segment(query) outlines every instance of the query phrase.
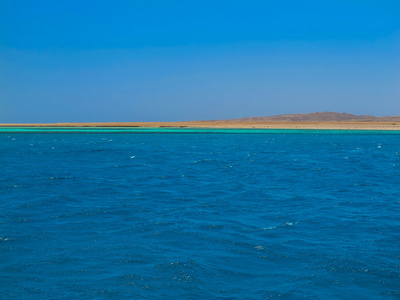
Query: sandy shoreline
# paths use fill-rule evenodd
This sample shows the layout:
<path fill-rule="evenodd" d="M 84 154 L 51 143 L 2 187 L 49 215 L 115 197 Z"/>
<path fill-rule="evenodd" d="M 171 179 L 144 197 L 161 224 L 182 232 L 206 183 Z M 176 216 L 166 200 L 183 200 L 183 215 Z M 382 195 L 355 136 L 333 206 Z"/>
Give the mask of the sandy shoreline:
<path fill-rule="evenodd" d="M 163 127 L 194 128 L 239 128 L 276 129 L 324 129 L 347 130 L 400 130 L 400 122 L 238 122 L 216 121 L 189 121 L 187 122 L 119 122 L 97 123 L 24 123 L 13 124 L 9 123 L 5 124 L 0 124 L 0 127 L 148 127 L 159 128 Z"/>

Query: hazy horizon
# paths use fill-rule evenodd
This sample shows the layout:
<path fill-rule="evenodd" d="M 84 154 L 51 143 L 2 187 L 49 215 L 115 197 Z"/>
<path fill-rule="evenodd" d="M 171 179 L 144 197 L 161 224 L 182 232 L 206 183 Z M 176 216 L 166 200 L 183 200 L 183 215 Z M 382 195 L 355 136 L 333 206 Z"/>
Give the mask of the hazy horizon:
<path fill-rule="evenodd" d="M 323 2 L 312 0 L 301 3 L 297 1 L 229 1 L 195 3 L 188 1 L 149 1 L 145 3 L 134 1 L 93 1 L 60 3 L 51 1 L 7 1 L 0 2 L 0 123 L 99 122 L 181 121 L 226 119 L 330 111 L 357 115 L 400 116 L 400 20 L 398 16 L 400 1 L 347 1 Z"/>

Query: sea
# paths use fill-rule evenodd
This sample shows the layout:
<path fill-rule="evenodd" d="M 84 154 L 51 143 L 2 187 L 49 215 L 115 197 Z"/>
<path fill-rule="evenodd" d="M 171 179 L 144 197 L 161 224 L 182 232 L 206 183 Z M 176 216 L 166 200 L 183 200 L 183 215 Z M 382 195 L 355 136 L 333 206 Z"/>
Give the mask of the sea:
<path fill-rule="evenodd" d="M 0 299 L 400 299 L 400 131 L 279 130 L 253 129 L 124 128 L 0 128 Z"/>

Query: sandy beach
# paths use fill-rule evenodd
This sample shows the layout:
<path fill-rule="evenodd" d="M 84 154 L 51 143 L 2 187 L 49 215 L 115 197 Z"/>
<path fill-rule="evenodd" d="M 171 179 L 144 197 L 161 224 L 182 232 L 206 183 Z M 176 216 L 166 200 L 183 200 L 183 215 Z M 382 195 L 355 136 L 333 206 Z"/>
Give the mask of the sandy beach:
<path fill-rule="evenodd" d="M 321 129 L 344 130 L 400 130 L 400 122 L 241 122 L 219 121 L 188 121 L 184 122 L 116 122 L 94 123 L 17 123 L 13 124 L 9 123 L 5 124 L 0 124 L 0 127 L 156 127 L 175 127 L 182 128 L 186 127 L 191 128 L 237 128 L 280 129 Z"/>

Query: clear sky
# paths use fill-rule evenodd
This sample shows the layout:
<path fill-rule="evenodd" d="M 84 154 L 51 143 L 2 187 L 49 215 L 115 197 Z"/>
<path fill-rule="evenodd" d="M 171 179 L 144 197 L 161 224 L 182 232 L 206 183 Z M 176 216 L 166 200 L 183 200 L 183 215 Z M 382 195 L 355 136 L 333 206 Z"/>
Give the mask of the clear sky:
<path fill-rule="evenodd" d="M 0 122 L 163 121 L 205 120 L 323 111 L 332 111 L 381 116 L 388 115 L 400 115 L 400 0 L 249 0 L 243 1 L 125 0 L 67 0 L 0 0 Z"/>

